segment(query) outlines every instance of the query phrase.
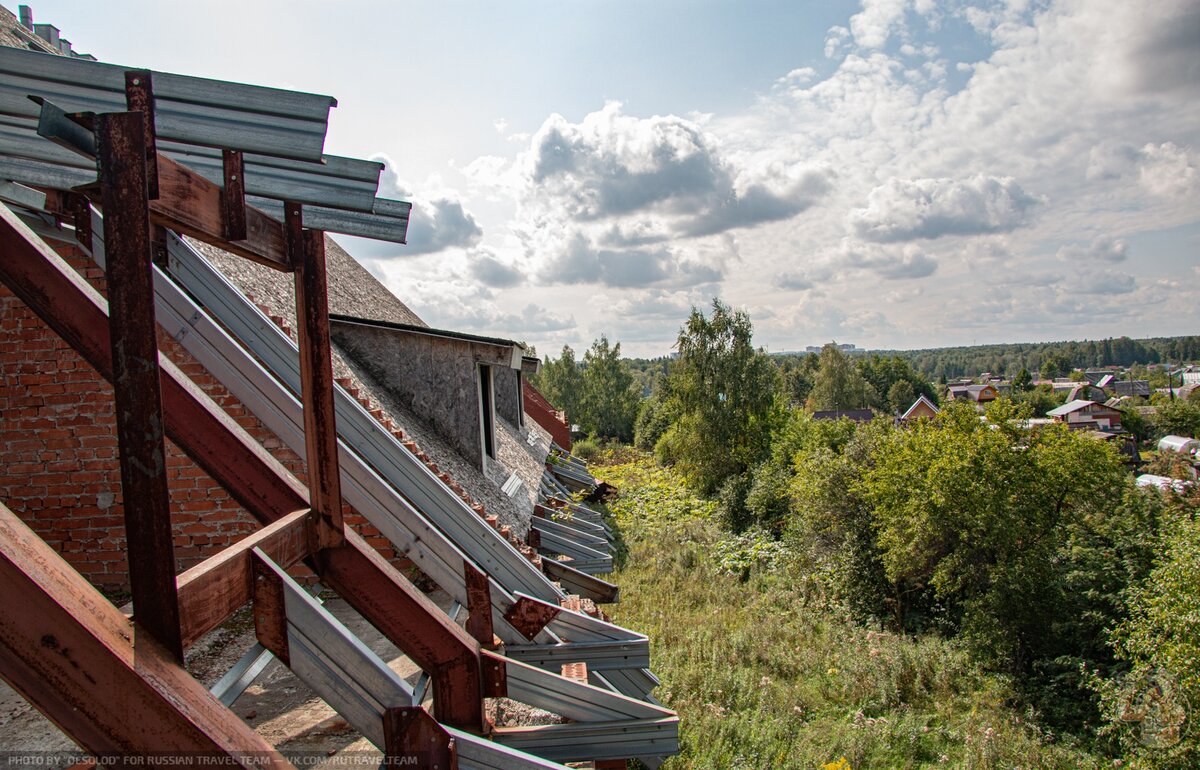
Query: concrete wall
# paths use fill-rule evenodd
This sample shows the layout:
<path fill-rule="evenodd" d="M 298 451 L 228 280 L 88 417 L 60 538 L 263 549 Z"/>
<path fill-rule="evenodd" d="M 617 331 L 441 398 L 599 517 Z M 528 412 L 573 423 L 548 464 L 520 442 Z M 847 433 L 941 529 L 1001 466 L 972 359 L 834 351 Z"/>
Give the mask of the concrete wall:
<path fill-rule="evenodd" d="M 388 327 L 333 321 L 330 332 L 343 354 L 350 357 L 404 407 L 425 421 L 464 458 L 482 470 L 484 466 L 483 430 L 480 400 L 479 364 L 488 364 L 494 372 L 510 370 L 511 349 L 460 339 L 407 331 Z M 499 410 L 504 399 L 497 390 L 495 398 Z"/>

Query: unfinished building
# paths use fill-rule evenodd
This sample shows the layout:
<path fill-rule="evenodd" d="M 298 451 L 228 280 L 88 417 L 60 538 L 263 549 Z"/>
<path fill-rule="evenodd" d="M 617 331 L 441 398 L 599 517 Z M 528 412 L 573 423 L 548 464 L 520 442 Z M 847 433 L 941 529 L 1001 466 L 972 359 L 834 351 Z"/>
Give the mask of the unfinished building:
<path fill-rule="evenodd" d="M 376 197 L 380 164 L 323 154 L 329 97 L 126 68 L 62 55 L 0 8 L 0 209 L 0 352 L 3 467 L 0 488 L 0 675 L 85 750 L 105 761 L 156 754 L 289 766 L 287 758 L 228 707 L 258 661 L 274 657 L 317 693 L 389 762 L 410 767 L 549 768 L 580 761 L 612 768 L 635 758 L 652 767 L 678 749 L 678 717 L 654 699 L 647 638 L 611 623 L 595 605 L 617 600 L 617 588 L 599 577 L 613 567 L 609 525 L 575 496 L 596 483 L 553 438 L 562 430 L 543 403 L 525 409 L 531 361 L 517 342 L 431 329 L 324 235 L 327 231 L 404 242 L 410 206 Z M 259 648 L 211 692 L 182 666 L 186 648 L 249 604 Z M 415 682 L 399 677 L 300 584 L 304 573 L 338 595 L 421 669 Z M 491 725 L 484 704 L 509 698 L 560 717 L 548 725 Z M 119 608 L 97 590 L 127 587 L 132 606 Z M 447 597 L 440 606 L 412 583 L 417 577 Z"/>

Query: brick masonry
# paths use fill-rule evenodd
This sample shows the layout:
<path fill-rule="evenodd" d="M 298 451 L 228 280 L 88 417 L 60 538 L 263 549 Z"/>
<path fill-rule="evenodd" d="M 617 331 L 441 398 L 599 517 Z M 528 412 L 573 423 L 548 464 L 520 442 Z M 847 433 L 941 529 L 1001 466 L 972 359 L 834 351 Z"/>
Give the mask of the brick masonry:
<path fill-rule="evenodd" d="M 0 499 L 93 584 L 111 594 L 128 589 L 123 510 L 111 386 L 4 286 L 0 284 Z M 177 565 L 180 572 L 257 529 L 257 523 L 230 495 L 169 441 L 167 462 Z M 303 460 L 289 449 L 176 342 L 160 331 L 160 347 L 169 358 L 301 481 L 305 480 Z M 412 568 L 397 558 L 388 541 L 348 505 L 345 521 L 398 566 Z M 105 290 L 104 274 L 78 249 L 54 243 L 63 257 L 101 293 Z"/>

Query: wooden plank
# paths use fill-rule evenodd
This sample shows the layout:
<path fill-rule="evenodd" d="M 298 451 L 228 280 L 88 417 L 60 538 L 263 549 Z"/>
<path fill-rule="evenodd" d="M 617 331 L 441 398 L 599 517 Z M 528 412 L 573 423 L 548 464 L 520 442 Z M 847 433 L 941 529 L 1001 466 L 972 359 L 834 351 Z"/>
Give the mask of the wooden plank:
<path fill-rule="evenodd" d="M 107 275 L 113 381 L 130 582 L 136 620 L 181 661 L 183 652 L 175 579 L 174 543 L 171 529 L 163 416 L 151 270 L 150 232 L 146 195 L 146 140 L 141 112 L 103 114 L 97 117 L 97 147 L 102 205 L 107 213 Z"/>
<path fill-rule="evenodd" d="M 158 157 L 159 187 L 160 197 L 150 203 L 151 217 L 155 223 L 220 247 L 232 253 L 276 269 L 289 272 L 292 268 L 287 253 L 283 225 L 255 208 L 245 206 L 246 234 L 245 240 L 231 241 L 225 239 L 225 218 L 220 187 L 202 176 L 160 153 Z"/>
<path fill-rule="evenodd" d="M 285 569 L 309 556 L 306 527 L 309 509 L 301 509 L 285 516 L 246 537 L 178 576 L 177 583 L 180 605 L 183 643 L 187 648 L 203 635 L 220 625 L 228 616 L 252 599 L 253 568 L 251 562 L 251 551 L 257 547 Z"/>
<path fill-rule="evenodd" d="M 285 203 L 287 248 L 294 270 L 301 390 L 304 420 L 306 466 L 311 505 L 316 515 L 315 550 L 340 546 L 343 538 L 342 498 L 338 457 L 331 347 L 328 312 L 328 292 L 323 232 L 303 229 L 300 204 Z"/>
<path fill-rule="evenodd" d="M 136 627 L 8 509 L 0 503 L 0 610 L 6 620 L 0 624 L 0 675 L 86 751 L 97 755 L 126 756 L 200 753 L 217 763 L 250 768 L 291 768 L 290 764 L 268 743 L 222 705 L 149 636 L 139 641 L 134 652 Z"/>

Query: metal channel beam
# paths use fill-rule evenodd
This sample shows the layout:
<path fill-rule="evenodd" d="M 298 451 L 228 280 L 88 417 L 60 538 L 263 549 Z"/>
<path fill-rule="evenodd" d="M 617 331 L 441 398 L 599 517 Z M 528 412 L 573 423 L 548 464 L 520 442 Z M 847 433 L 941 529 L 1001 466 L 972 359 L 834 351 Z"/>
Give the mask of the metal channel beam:
<path fill-rule="evenodd" d="M 158 314 L 165 329 L 177 340 L 288 446 L 298 451 L 304 447 L 301 406 L 295 396 L 273 378 L 179 288 L 156 268 L 156 302 Z M 468 600 L 462 568 L 466 556 L 340 440 L 339 445 L 339 463 L 342 469 L 343 492 L 347 500 L 389 539 L 395 547 L 456 600 L 465 604 Z M 494 620 L 514 601 L 503 589 L 493 584 Z M 507 640 L 524 639 L 516 631 L 504 624 L 496 630 Z M 92 255 L 100 261 L 104 258 L 102 245 L 97 245 Z M 98 232 L 102 231 L 103 223 L 97 215 L 93 227 Z"/>
<path fill-rule="evenodd" d="M 589 574 L 606 574 L 611 573 L 613 566 L 613 561 L 610 555 L 577 543 L 556 533 L 539 528 L 541 535 L 541 546 L 538 550 L 543 554 L 568 556 L 572 559 L 571 564 L 574 568 Z"/>
<path fill-rule="evenodd" d="M 567 770 L 566 766 L 554 761 L 546 759 L 452 728 L 446 727 L 447 732 L 456 741 L 459 770 Z"/>
<path fill-rule="evenodd" d="M 321 158 L 329 111 L 337 103 L 332 97 L 156 72 L 152 73 L 154 100 L 154 130 L 159 139 L 318 162 Z M 33 93 L 55 102 L 72 112 L 106 112 L 126 110 L 125 71 L 137 69 L 0 46 L 0 114 L 35 117 L 38 109 L 26 98 Z"/>
<path fill-rule="evenodd" d="M 151 638 L 139 639 L 134 652 L 135 626 L 4 505 L 0 503 L 0 608 L 6 620 L 0 624 L 0 675 L 86 751 L 101 755 L 132 757 L 153 754 L 202 755 L 232 766 L 287 768 L 293 767 L 270 745 L 221 704 Z"/>
<path fill-rule="evenodd" d="M 552 519 L 534 517 L 530 523 L 533 528 L 545 535 L 552 534 L 576 544 L 610 556 L 612 555 L 612 547 L 608 539 L 585 531 L 562 521 L 556 521 Z"/>
<path fill-rule="evenodd" d="M 566 643 L 558 645 L 505 645 L 504 652 L 507 657 L 556 672 L 564 664 L 586 660 L 589 671 L 638 668 L 648 668 L 650 664 L 649 641 L 635 640 L 636 641 Z"/>
<path fill-rule="evenodd" d="M 353 606 L 421 667 L 434 673 L 435 701 L 444 722 L 482 730 L 483 718 L 480 699 L 482 686 L 477 644 L 355 533 L 347 531 L 345 546 L 326 550 L 313 565 L 319 574 Z M 162 355 L 160 355 L 167 435 L 263 524 L 307 505 L 307 492 L 283 467 Z M 0 279 L 104 377 L 113 375 L 104 300 L 46 245 L 35 237 L 7 207 L 0 206 Z"/>
<path fill-rule="evenodd" d="M 484 650 L 481 654 L 486 658 L 498 658 L 505 664 L 508 697 L 578 722 L 608 722 L 635 719 L 657 719 L 674 717 L 674 713 L 667 709 L 578 681 L 572 680 L 534 666 L 510 659 L 502 658 Z"/>
<path fill-rule="evenodd" d="M 250 153 L 243 156 L 245 190 L 247 194 L 277 201 L 289 201 L 368 213 L 373 212 L 380 174 L 384 167 L 383 163 L 347 157 L 324 155 L 315 163 Z M 220 150 L 160 141 L 158 147 L 160 151 L 217 184 L 223 184 L 222 154 Z"/>
<path fill-rule="evenodd" d="M 534 751 L 547 758 L 564 762 L 651 757 L 679 753 L 679 721 L 677 717 L 595 724 L 566 724 L 523 727 L 496 728 L 494 738 L 505 746 Z"/>
<path fill-rule="evenodd" d="M 569 593 L 579 595 L 597 603 L 611 604 L 619 602 L 619 586 L 615 584 L 575 569 L 566 563 L 551 559 L 544 559 L 541 564 L 546 575 L 557 582 Z"/>
<path fill-rule="evenodd" d="M 379 471 L 386 480 L 404 493 L 414 508 L 421 511 L 472 559 L 476 566 L 510 590 L 517 590 L 555 602 L 565 595 L 531 563 L 471 509 L 339 386 L 335 398 L 336 417 L 342 440 Z M 246 300 L 226 279 L 181 239 L 170 237 L 167 242 L 172 276 L 192 294 L 256 356 L 275 377 L 296 393 L 300 384 L 296 345 Z"/>
<path fill-rule="evenodd" d="M 250 587 L 252 582 L 251 550 L 259 549 L 270 555 L 273 561 L 287 568 L 311 555 L 306 531 L 311 509 L 302 509 L 285 516 L 255 532 L 184 572 L 176 578 L 179 595 L 183 645 L 188 647 L 203 635 L 219 626 L 228 616 L 252 599 Z"/>
<path fill-rule="evenodd" d="M 260 565 L 274 575 L 283 589 L 289 664 L 290 669 L 319 695 L 358 731 L 378 748 L 384 748 L 383 715 L 387 708 L 412 705 L 413 694 L 410 686 L 260 550 L 255 549 L 254 556 Z"/>
<path fill-rule="evenodd" d="M 397 243 L 405 244 L 411 209 L 411 203 L 375 197 L 371 214 L 319 206 L 306 206 L 302 212 L 304 226 L 309 228 Z M 250 196 L 248 202 L 274 217 L 283 219 L 283 207 L 279 202 L 266 198 Z"/>
<path fill-rule="evenodd" d="M 357 170 L 357 164 L 365 164 L 367 171 L 377 177 L 379 164 L 355 159 L 325 156 L 335 169 L 346 167 L 359 178 L 347 180 L 335 173 L 327 174 L 325 165 L 252 156 L 247 157 L 292 164 L 296 169 L 246 163 L 243 175 L 247 202 L 280 223 L 284 220 L 284 206 L 278 198 L 286 197 L 305 205 L 302 221 L 307 228 L 405 244 L 412 203 L 374 197 L 377 183 L 366 180 L 366 172 Z M 95 165 L 81 156 L 37 135 L 37 122 L 0 116 L 0 177 L 64 191 L 96 182 Z M 218 151 L 162 142 L 159 147 L 185 148 L 189 152 L 165 151 L 163 156 L 188 168 L 207 181 L 218 186 L 224 185 L 222 154 Z"/>

